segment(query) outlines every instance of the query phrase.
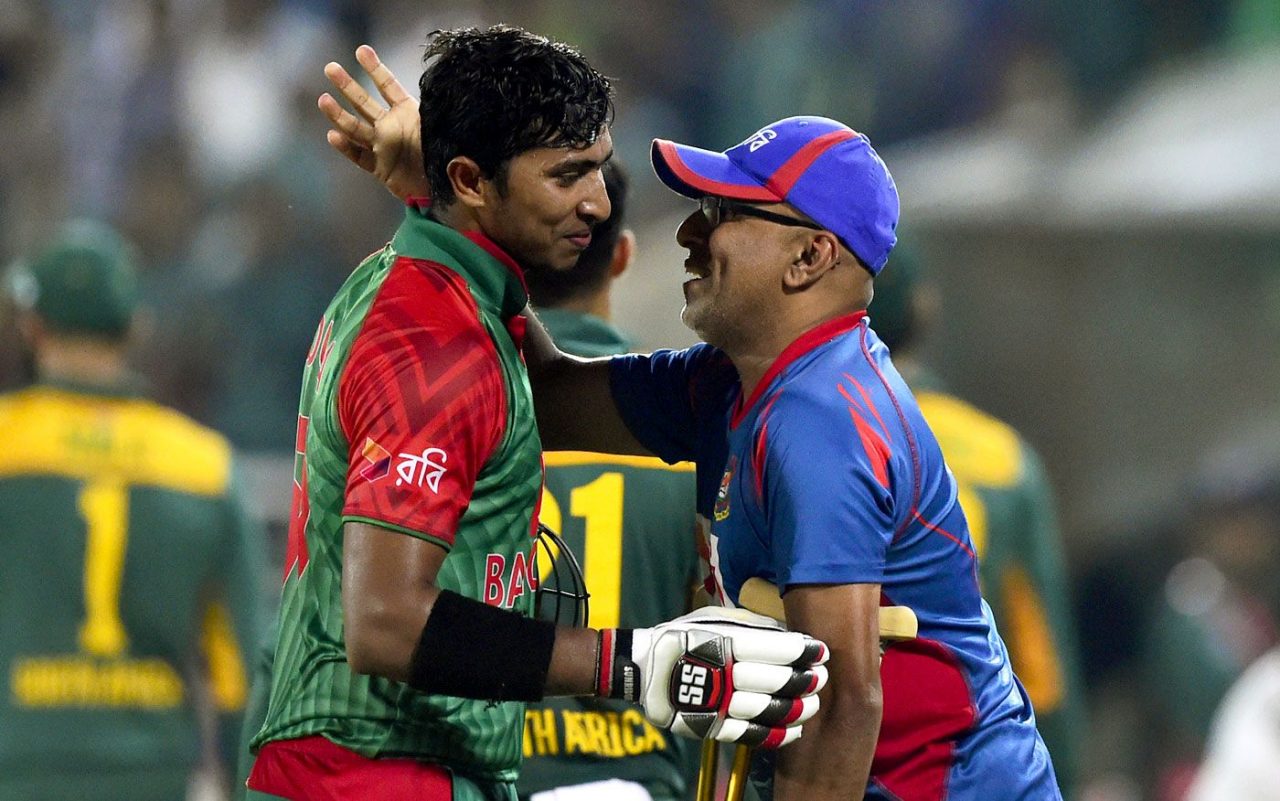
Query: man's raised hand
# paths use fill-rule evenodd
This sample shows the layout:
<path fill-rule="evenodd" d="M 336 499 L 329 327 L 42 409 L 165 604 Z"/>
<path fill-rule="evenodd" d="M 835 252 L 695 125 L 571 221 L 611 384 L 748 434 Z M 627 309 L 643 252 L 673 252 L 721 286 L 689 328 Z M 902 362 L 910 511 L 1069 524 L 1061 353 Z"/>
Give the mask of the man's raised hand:
<path fill-rule="evenodd" d="M 332 126 L 326 136 L 329 145 L 362 169 L 372 174 L 394 195 L 402 200 L 415 196 L 428 196 L 429 190 L 422 162 L 418 100 L 408 93 L 388 67 L 382 63 L 372 47 L 362 44 L 355 52 L 356 60 L 373 82 L 386 105 L 373 98 L 339 63 L 331 62 L 325 66 L 324 73 L 337 91 L 355 110 L 354 115 L 327 92 L 320 96 L 317 104 Z"/>
<path fill-rule="evenodd" d="M 707 607 L 652 628 L 602 631 L 598 692 L 602 695 L 625 698 L 641 704 L 649 720 L 684 736 L 776 748 L 800 738 L 801 724 L 818 711 L 818 693 L 826 682 L 827 646 L 803 633 L 787 631 L 773 619 L 743 610 Z"/>

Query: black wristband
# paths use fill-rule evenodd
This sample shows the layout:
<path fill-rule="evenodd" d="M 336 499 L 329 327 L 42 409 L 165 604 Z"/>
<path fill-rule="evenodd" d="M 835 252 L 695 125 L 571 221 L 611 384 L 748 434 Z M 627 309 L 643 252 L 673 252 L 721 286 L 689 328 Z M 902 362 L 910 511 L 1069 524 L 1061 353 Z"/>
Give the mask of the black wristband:
<path fill-rule="evenodd" d="M 556 631 L 552 623 L 527 618 L 514 612 L 492 607 L 445 589 L 436 600 L 411 659 L 409 684 L 420 691 L 466 698 L 502 701 L 539 701 L 544 694 Z"/>

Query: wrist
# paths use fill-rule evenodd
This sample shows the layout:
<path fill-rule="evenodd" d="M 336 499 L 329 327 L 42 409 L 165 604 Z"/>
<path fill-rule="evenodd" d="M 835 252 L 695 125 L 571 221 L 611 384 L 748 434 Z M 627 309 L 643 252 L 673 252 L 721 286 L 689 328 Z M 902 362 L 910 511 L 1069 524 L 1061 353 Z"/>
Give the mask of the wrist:
<path fill-rule="evenodd" d="M 641 678 L 640 669 L 633 657 L 634 652 L 644 653 L 648 643 L 649 629 L 603 629 L 599 631 L 595 685 L 597 697 L 619 698 L 634 702 L 639 698 Z"/>

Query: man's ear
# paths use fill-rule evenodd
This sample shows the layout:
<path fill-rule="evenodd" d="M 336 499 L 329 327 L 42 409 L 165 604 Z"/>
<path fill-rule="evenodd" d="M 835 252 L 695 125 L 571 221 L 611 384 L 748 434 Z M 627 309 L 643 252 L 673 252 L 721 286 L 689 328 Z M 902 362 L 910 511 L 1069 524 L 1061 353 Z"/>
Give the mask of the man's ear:
<path fill-rule="evenodd" d="M 450 181 L 457 201 L 470 208 L 478 208 L 485 205 L 487 197 L 485 184 L 486 180 L 480 167 L 473 159 L 465 156 L 455 156 L 446 167 L 446 173 Z"/>
<path fill-rule="evenodd" d="M 635 251 L 635 234 L 629 229 L 624 229 L 619 235 L 614 247 L 609 267 L 609 275 L 611 279 L 617 279 L 628 269 L 634 257 Z"/>
<path fill-rule="evenodd" d="M 799 249 L 796 257 L 786 270 L 783 277 L 784 285 L 790 289 L 802 289 L 815 282 L 831 269 L 840 263 L 842 247 L 838 239 L 828 231 L 817 231 L 812 234 L 806 234 L 798 244 Z"/>

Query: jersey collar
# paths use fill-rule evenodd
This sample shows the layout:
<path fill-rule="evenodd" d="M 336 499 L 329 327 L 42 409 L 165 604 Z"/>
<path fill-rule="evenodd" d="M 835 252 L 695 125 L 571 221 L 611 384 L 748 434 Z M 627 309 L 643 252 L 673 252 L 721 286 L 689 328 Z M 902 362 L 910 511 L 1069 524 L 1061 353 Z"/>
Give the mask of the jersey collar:
<path fill-rule="evenodd" d="M 140 376 L 128 374 L 118 382 L 108 384 L 82 381 L 60 376 L 42 376 L 33 384 L 32 388 L 77 395 L 91 396 L 108 399 L 131 400 L 147 398 L 148 394 L 146 383 Z"/>
<path fill-rule="evenodd" d="M 428 205 L 412 201 L 407 204 L 404 221 L 391 243 L 397 254 L 440 262 L 460 273 L 466 280 L 479 301 L 489 306 L 505 320 L 521 312 L 528 303 L 528 293 L 522 269 L 513 258 L 491 239 L 479 231 L 462 232 L 442 224 L 428 216 Z"/>
<path fill-rule="evenodd" d="M 631 342 L 617 329 L 604 320 L 591 314 L 558 308 L 540 308 L 536 309 L 539 318 L 559 348 L 570 354 L 582 357 L 596 357 L 626 353 L 631 349 Z"/>
<path fill-rule="evenodd" d="M 867 316 L 867 312 L 863 310 L 831 319 L 805 332 L 785 348 L 774 361 L 754 389 L 750 397 L 744 403 L 741 391 L 734 407 L 730 423 L 731 428 L 736 428 L 760 399 L 772 383 L 787 367 L 806 354 L 858 326 Z"/>

